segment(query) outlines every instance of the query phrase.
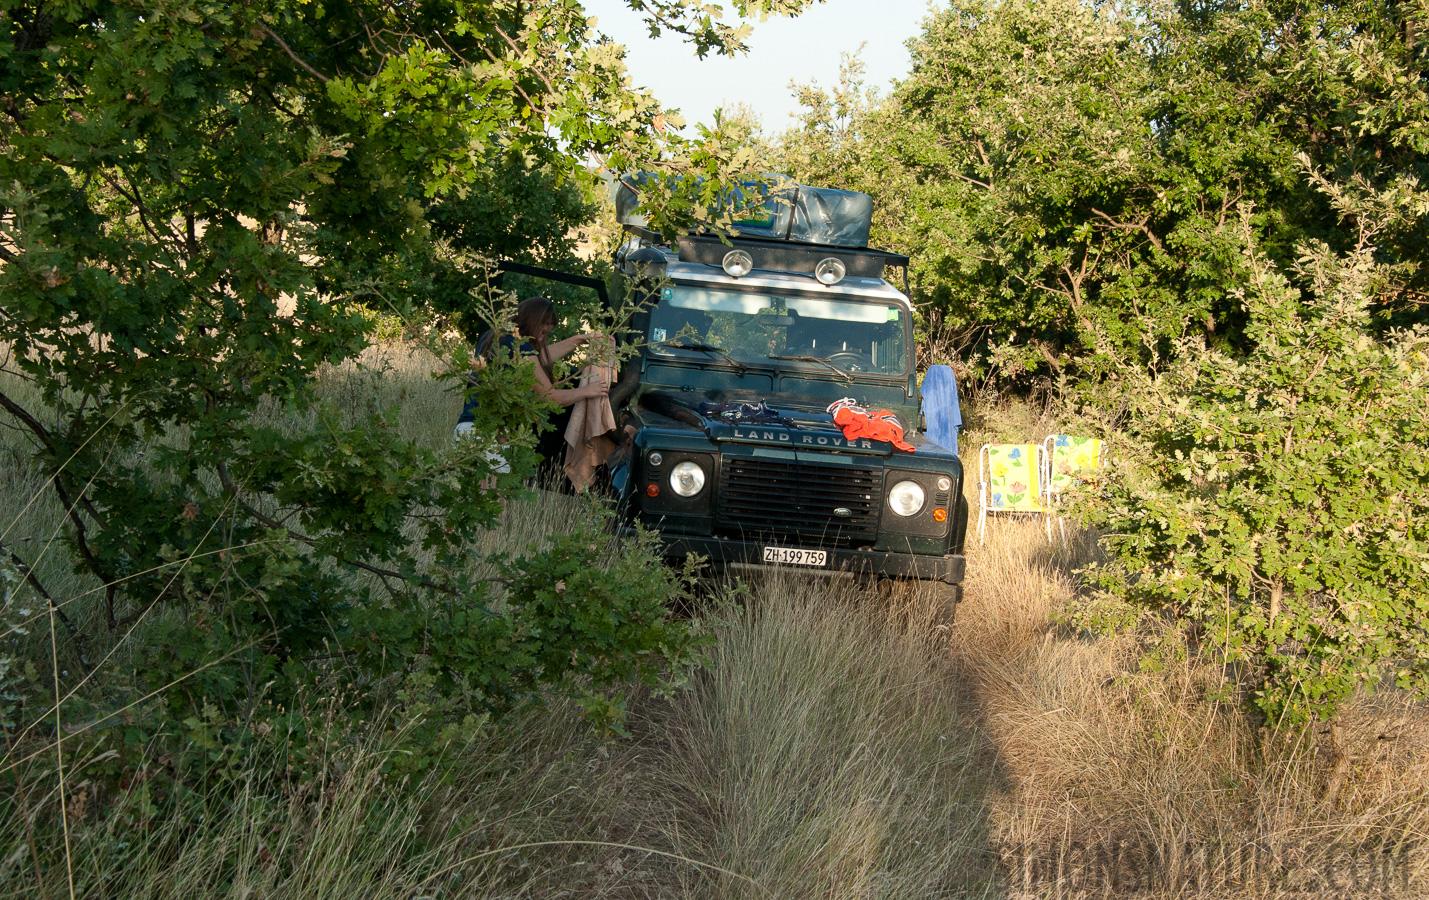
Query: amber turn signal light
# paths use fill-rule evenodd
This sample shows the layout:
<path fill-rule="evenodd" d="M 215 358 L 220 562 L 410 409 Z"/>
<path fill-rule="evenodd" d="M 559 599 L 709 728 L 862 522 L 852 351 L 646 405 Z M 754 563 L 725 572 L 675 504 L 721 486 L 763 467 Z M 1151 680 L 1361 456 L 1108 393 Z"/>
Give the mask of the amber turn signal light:
<path fill-rule="evenodd" d="M 652 483 L 647 486 L 646 492 L 648 496 L 653 498 L 658 496 L 660 492 L 659 485 L 656 483 Z"/>
<path fill-rule="evenodd" d="M 943 508 L 935 508 L 933 512 L 933 518 L 935 521 L 940 523 L 946 521 L 947 517 L 947 510 Z"/>

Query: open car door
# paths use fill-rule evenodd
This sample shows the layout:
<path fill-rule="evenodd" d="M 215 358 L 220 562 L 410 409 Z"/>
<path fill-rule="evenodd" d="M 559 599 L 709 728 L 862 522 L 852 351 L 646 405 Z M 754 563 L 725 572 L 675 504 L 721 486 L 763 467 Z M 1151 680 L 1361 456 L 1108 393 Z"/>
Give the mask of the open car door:
<path fill-rule="evenodd" d="M 586 290 L 593 291 L 602 310 L 610 310 L 609 295 L 604 281 L 593 277 L 562 272 L 542 267 L 502 260 L 497 266 L 496 273 L 492 279 L 493 286 L 521 297 L 539 294 L 552 300 L 558 307 L 570 305 L 569 301 Z M 543 288 L 542 282 L 553 283 L 569 286 L 566 290 L 551 290 Z"/>

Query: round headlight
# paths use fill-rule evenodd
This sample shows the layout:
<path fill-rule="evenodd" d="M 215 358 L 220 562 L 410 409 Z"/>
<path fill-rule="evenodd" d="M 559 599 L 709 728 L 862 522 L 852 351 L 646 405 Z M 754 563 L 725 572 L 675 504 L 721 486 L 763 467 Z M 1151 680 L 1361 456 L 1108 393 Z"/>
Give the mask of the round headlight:
<path fill-rule="evenodd" d="M 704 471 L 698 464 L 688 460 L 679 463 L 673 467 L 669 479 L 669 484 L 676 494 L 682 497 L 691 497 L 699 493 L 705 483 L 706 477 Z"/>
<path fill-rule="evenodd" d="M 729 275 L 736 278 L 749 274 L 753 267 L 752 257 L 745 251 L 736 249 L 730 251 L 724 256 L 722 266 L 724 271 Z"/>
<path fill-rule="evenodd" d="M 844 262 L 836 257 L 829 257 L 818 262 L 815 269 L 815 276 L 820 283 L 830 286 L 838 283 L 845 277 L 846 269 Z"/>
<path fill-rule="evenodd" d="M 924 506 L 925 496 L 923 488 L 915 482 L 906 480 L 899 482 L 893 486 L 888 495 L 888 503 L 893 512 L 901 516 L 909 517 L 918 513 Z"/>

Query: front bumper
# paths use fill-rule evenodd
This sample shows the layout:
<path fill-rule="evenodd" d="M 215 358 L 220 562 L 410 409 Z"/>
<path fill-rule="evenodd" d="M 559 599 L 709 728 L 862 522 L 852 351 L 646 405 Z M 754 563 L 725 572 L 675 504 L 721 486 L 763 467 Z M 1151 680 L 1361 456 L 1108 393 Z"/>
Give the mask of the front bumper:
<path fill-rule="evenodd" d="M 805 549 L 823 549 L 828 553 L 827 565 L 822 567 L 788 566 L 768 566 L 811 573 L 846 572 L 857 574 L 939 581 L 948 584 L 960 584 L 964 579 L 965 557 L 961 555 L 935 556 L 907 553 L 810 546 Z M 714 562 L 766 566 L 762 559 L 765 543 L 710 536 L 687 536 L 671 535 L 662 537 L 663 556 L 680 559 L 693 552 Z M 771 542 L 783 547 L 798 547 L 796 542 L 780 540 Z"/>

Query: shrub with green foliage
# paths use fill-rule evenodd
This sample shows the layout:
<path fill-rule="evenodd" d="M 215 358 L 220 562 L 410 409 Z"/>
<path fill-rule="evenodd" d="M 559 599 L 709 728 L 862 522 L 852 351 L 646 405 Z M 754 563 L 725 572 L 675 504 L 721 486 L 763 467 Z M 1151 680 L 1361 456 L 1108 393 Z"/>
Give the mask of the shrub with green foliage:
<path fill-rule="evenodd" d="M 1257 248 L 1249 212 L 1241 222 L 1245 268 L 1253 277 L 1229 299 L 1243 306 L 1250 351 L 1238 357 L 1186 338 L 1148 368 L 1131 358 L 1112 362 L 1114 393 L 1130 404 L 1116 447 L 1115 477 L 1087 497 L 1086 510 L 1114 561 L 1089 573 L 1102 590 L 1101 622 L 1152 611 L 1170 615 L 1199 647 L 1234 663 L 1249 700 L 1274 725 L 1330 717 L 1358 685 L 1372 688 L 1384 678 L 1421 695 L 1429 693 L 1429 328 L 1423 326 L 1377 334 L 1371 318 L 1382 296 L 1401 290 L 1407 267 L 1382 264 L 1373 240 L 1392 226 L 1422 214 L 1429 199 L 1412 178 L 1378 191 L 1361 179 L 1342 189 L 1311 175 L 1353 229 L 1354 251 L 1341 256 L 1324 244 L 1304 245 L 1292 276 L 1311 288 L 1303 291 Z"/>

